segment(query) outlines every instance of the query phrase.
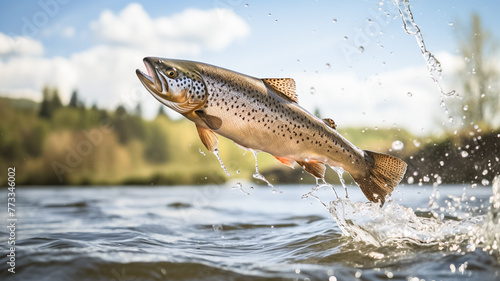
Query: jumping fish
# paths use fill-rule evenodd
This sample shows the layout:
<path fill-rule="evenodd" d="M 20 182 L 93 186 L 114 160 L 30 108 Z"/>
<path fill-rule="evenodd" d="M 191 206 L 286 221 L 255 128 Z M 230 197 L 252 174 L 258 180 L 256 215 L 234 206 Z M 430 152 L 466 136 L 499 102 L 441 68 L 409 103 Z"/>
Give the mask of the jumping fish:
<path fill-rule="evenodd" d="M 148 75 L 137 69 L 136 74 L 147 90 L 160 102 L 195 123 L 200 139 L 209 151 L 216 152 L 218 145 L 217 134 L 232 140 L 237 144 L 245 148 L 269 153 L 284 164 L 293 168 L 296 162 L 317 179 L 324 179 L 327 164 L 332 167 L 340 167 L 349 173 L 370 201 L 384 203 L 386 195 L 390 195 L 405 173 L 407 165 L 404 161 L 390 155 L 359 149 L 338 133 L 335 123 L 332 119 L 320 119 L 299 106 L 295 88 L 295 81 L 290 78 L 280 78 L 262 79 L 256 78 L 211 65 L 192 61 L 145 57 L 144 62 Z"/>

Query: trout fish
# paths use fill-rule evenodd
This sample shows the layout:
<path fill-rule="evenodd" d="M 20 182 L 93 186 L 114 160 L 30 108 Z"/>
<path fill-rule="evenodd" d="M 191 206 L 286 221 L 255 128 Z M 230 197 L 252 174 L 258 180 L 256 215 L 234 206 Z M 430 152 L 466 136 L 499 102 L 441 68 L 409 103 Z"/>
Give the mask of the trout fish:
<path fill-rule="evenodd" d="M 218 145 L 218 135 L 231 139 L 238 145 L 251 150 L 267 152 L 283 163 L 293 168 L 296 163 L 318 179 L 324 179 L 326 166 L 339 167 L 348 172 L 361 189 L 368 200 L 384 204 L 386 196 L 391 194 L 404 175 L 407 167 L 405 162 L 395 157 L 385 154 L 360 149 L 353 145 L 338 132 L 333 119 L 320 119 L 302 108 L 298 103 L 294 80 L 290 78 L 275 78 L 261 79 L 249 76 L 211 65 L 199 62 L 151 57 L 146 57 L 143 61 L 147 70 L 147 74 L 137 69 L 136 74 L 143 85 L 159 102 L 181 114 L 195 124 L 201 141 L 209 151 L 216 152 Z"/>

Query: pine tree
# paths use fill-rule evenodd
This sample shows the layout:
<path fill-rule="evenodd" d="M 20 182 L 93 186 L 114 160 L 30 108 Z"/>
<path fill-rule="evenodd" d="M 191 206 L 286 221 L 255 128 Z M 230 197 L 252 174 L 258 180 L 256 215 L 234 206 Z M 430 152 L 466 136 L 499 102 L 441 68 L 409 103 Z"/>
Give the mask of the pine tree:
<path fill-rule="evenodd" d="M 59 92 L 57 88 L 54 88 L 52 91 L 51 105 L 51 109 L 52 113 L 59 109 L 63 106 L 62 102 L 60 98 Z"/>
<path fill-rule="evenodd" d="M 162 116 L 166 116 L 166 111 L 165 113 L 164 106 L 162 105 L 160 105 L 158 112 L 157 117 Z"/>
<path fill-rule="evenodd" d="M 45 86 L 43 89 L 42 94 L 43 92 L 43 98 L 40 109 L 39 116 L 43 118 L 50 118 L 52 113 L 51 111 L 50 104 L 50 90 L 48 86 Z"/>
<path fill-rule="evenodd" d="M 72 93 L 69 104 L 68 105 L 68 106 L 73 108 L 77 108 L 79 104 L 78 95 L 77 89 L 76 91 L 75 89 Z"/>

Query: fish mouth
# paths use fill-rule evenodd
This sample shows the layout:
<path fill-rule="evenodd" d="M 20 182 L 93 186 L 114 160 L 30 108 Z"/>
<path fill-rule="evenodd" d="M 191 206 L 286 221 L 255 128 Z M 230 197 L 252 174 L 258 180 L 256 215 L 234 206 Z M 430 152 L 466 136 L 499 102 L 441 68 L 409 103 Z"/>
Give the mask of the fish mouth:
<path fill-rule="evenodd" d="M 158 94 L 163 92 L 163 84 L 161 81 L 156 69 L 154 65 L 153 59 L 149 57 L 147 57 L 143 59 L 144 66 L 145 65 L 146 66 L 147 74 L 143 72 L 139 69 L 136 70 L 136 74 L 141 82 L 149 91 L 154 92 Z"/>

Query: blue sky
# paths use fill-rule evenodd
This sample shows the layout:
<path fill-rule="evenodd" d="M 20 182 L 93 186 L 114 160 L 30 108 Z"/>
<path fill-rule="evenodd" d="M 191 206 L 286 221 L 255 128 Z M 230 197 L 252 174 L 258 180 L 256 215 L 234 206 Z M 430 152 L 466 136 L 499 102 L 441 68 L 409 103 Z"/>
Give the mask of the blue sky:
<path fill-rule="evenodd" d="M 10 96 L 40 99 L 43 85 L 52 85 L 61 88 L 63 100 L 67 101 L 72 90 L 77 88 L 87 104 L 95 103 L 112 108 L 121 103 L 132 107 L 137 102 L 141 102 L 145 116 L 154 116 L 159 105 L 141 87 L 135 75 L 135 68 L 144 68 L 141 61 L 143 56 L 161 56 L 203 61 L 257 77 L 291 77 L 296 79 L 300 103 L 311 112 L 317 107 L 326 115 L 347 126 L 400 126 L 415 132 L 430 132 L 436 128 L 436 120 L 446 118 L 439 105 L 442 97 L 426 71 L 426 66 L 414 37 L 405 33 L 396 7 L 392 1 L 242 1 L 235 0 L 191 1 L 147 1 L 139 2 L 115 1 L 37 0 L 3 2 L 0 14 L 0 92 Z M 454 29 L 468 23 L 472 12 L 480 14 L 484 26 L 500 39 L 496 16 L 500 8 L 499 1 L 411 1 L 414 18 L 421 30 L 427 47 L 441 62 L 444 70 L 442 83 L 445 90 L 453 90 L 457 85 L 452 76 L 456 69 L 463 66 L 463 60 L 457 52 Z"/>

